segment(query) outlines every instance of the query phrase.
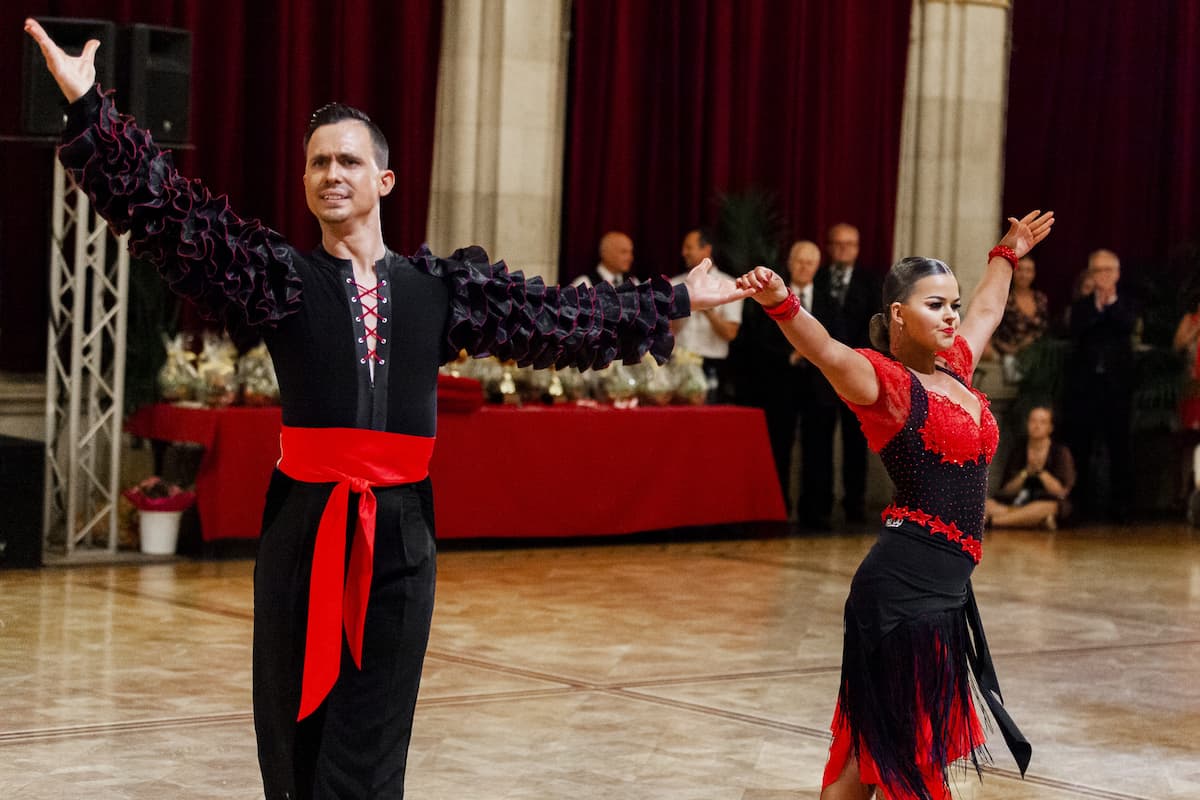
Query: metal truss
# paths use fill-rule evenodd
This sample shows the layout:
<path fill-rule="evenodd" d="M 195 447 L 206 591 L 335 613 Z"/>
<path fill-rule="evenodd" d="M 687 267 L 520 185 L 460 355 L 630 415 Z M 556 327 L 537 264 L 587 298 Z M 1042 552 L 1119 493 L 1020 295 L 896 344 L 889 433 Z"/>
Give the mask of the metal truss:
<path fill-rule="evenodd" d="M 91 211 L 89 199 L 55 157 L 50 268 L 50 306 L 47 343 L 46 445 L 43 553 L 74 560 L 89 554 L 116 554 L 118 540 L 118 496 L 126 341 L 126 303 L 129 271 L 128 234 L 115 238 L 102 218 Z M 110 238 L 116 250 L 110 257 Z"/>

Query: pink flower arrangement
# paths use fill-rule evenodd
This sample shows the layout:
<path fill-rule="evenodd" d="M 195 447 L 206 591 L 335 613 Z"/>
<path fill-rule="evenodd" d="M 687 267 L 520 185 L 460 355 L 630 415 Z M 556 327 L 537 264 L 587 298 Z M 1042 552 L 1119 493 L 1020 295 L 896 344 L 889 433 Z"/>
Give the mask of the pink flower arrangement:
<path fill-rule="evenodd" d="M 124 490 L 121 494 L 139 510 L 146 511 L 182 511 L 190 507 L 195 500 L 195 494 L 189 491 L 185 491 L 175 484 L 170 484 L 156 475 L 145 479 L 135 486 Z"/>

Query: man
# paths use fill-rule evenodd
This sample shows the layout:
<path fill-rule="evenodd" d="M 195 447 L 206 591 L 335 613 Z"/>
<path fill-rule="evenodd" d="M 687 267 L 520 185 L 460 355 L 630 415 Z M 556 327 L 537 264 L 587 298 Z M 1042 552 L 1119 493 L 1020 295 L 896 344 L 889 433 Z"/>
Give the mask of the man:
<path fill-rule="evenodd" d="M 605 283 L 618 287 L 627 281 L 637 285 L 637 279 L 629 274 L 633 263 L 633 243 L 629 236 L 619 231 L 610 231 L 601 238 L 599 246 L 600 262 L 592 272 L 578 277 L 570 285 L 577 287 L 581 286 L 590 287 Z"/>
<path fill-rule="evenodd" d="M 1119 257 L 1110 250 L 1100 249 L 1089 255 L 1087 273 L 1093 284 L 1092 292 L 1074 301 L 1070 308 L 1070 335 L 1075 347 L 1068 366 L 1066 394 L 1066 435 L 1077 467 L 1079 480 L 1075 494 L 1084 514 L 1102 511 L 1094 506 L 1101 496 L 1108 498 L 1106 511 L 1117 521 L 1124 522 L 1129 514 L 1134 481 L 1131 450 L 1131 427 L 1134 374 L 1132 339 L 1137 319 L 1136 308 L 1129 298 L 1118 293 L 1120 266 Z M 1104 495 L 1098 494 L 1091 463 L 1094 442 L 1098 439 L 1104 440 L 1109 461 L 1110 486 Z"/>
<path fill-rule="evenodd" d="M 796 422 L 800 416 L 803 430 L 808 431 L 807 404 L 811 402 L 813 375 L 820 373 L 796 352 L 776 323 L 765 314 L 758 303 L 746 302 L 744 312 L 744 324 L 739 332 L 742 369 L 738 386 L 738 398 L 740 403 L 763 409 L 773 458 L 782 492 L 790 510 L 799 507 L 791 492 L 792 453 L 796 439 Z M 800 299 L 806 311 L 811 311 L 814 293 L 813 280 L 821 260 L 821 251 L 814 242 L 803 240 L 794 243 L 789 252 L 787 268 L 792 290 Z M 802 495 L 812 479 L 811 470 L 829 466 L 810 461 L 806 443 L 803 452 Z"/>
<path fill-rule="evenodd" d="M 842 449 L 843 507 L 846 522 L 853 523 L 865 522 L 864 498 L 866 486 L 867 450 L 865 438 L 853 412 L 839 400 L 831 385 L 818 372 L 813 379 L 811 400 L 807 411 L 814 426 L 805 440 L 805 465 L 812 464 L 811 483 L 806 480 L 801 520 L 814 528 L 829 529 L 833 498 L 833 436 L 840 422 Z M 859 232 L 852 224 L 838 223 L 828 230 L 826 245 L 829 262 L 814 278 L 812 314 L 824 325 L 834 339 L 851 347 L 870 347 L 869 326 L 871 317 L 880 310 L 880 288 L 875 276 L 856 265 L 859 252 Z"/>
<path fill-rule="evenodd" d="M 733 303 L 706 311 L 672 322 L 672 328 L 676 336 L 676 347 L 701 356 L 709 388 L 708 402 L 717 402 L 724 394 L 722 384 L 727 382 L 726 365 L 730 343 L 736 336 L 742 320 L 742 303 Z M 688 232 L 683 240 L 681 255 L 685 264 L 685 272 L 673 278 L 671 282 L 677 285 L 684 282 L 689 272 L 706 259 L 711 259 L 713 248 L 710 235 L 706 230 L 697 228 Z M 715 268 L 709 273 L 720 277 L 730 277 Z"/>
<path fill-rule="evenodd" d="M 647 350 L 663 361 L 670 349 L 669 317 L 687 314 L 689 292 L 696 308 L 745 296 L 699 269 L 680 292 L 662 277 L 641 286 L 576 290 L 515 278 L 478 248 L 462 249 L 446 260 L 425 250 L 408 259 L 387 250 L 381 232 L 378 202 L 394 188 L 384 136 L 362 112 L 335 103 L 314 112 L 305 140 L 304 194 L 323 234 L 319 249 L 303 254 L 257 221 L 241 219 L 203 187 L 179 175 L 170 160 L 95 87 L 95 39 L 75 58 L 64 53 L 32 19 L 25 29 L 38 42 L 53 77 L 71 105 L 60 158 L 114 229 L 130 232 L 130 250 L 155 264 L 173 288 L 233 327 L 257 330 L 270 348 L 279 381 L 283 422 L 279 468 L 271 478 L 255 574 L 254 717 L 267 798 L 401 798 L 412 720 L 433 606 L 435 566 L 431 491 L 427 475 L 434 440 L 437 367 L 462 349 L 541 366 L 601 367 L 615 357 L 638 362 Z"/>

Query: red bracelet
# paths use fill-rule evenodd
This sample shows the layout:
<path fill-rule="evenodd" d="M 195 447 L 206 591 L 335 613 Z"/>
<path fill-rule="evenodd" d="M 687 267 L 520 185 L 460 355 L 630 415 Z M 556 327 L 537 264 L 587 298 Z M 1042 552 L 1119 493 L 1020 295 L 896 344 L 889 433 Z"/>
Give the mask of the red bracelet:
<path fill-rule="evenodd" d="M 998 256 L 1006 259 L 1015 271 L 1018 266 L 1018 260 L 1015 251 L 1009 247 L 1001 245 L 997 245 L 990 250 L 988 254 L 988 260 Z"/>
<path fill-rule="evenodd" d="M 792 319 L 798 315 L 801 305 L 799 298 L 795 293 L 789 291 L 786 299 L 777 305 L 768 308 L 764 306 L 764 310 L 771 319 L 778 321 L 784 321 Z"/>

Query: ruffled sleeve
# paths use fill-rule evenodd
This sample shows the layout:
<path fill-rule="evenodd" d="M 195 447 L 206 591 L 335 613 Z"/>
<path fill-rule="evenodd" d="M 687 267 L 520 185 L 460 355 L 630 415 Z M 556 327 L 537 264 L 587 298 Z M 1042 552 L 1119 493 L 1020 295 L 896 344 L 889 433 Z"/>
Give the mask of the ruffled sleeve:
<path fill-rule="evenodd" d="M 203 185 L 179 175 L 169 152 L 160 151 L 147 132 L 116 110 L 110 94 L 94 88 L 70 106 L 67 127 L 59 153 L 60 160 L 91 199 L 95 209 L 117 233 L 130 232 L 130 254 L 154 264 L 174 292 L 193 301 L 204 315 L 233 325 L 272 326 L 299 309 L 302 280 L 292 264 L 291 249 L 280 235 L 254 220 L 245 220 L 234 214 L 224 196 L 213 197 Z"/>
<path fill-rule="evenodd" d="M 961 336 L 956 336 L 950 347 L 936 354 L 946 362 L 946 367 L 964 382 L 970 388 L 974 369 L 974 356 L 965 338 Z"/>
<path fill-rule="evenodd" d="M 878 452 L 901 430 L 908 418 L 911 408 L 911 374 L 903 365 L 886 355 L 870 348 L 856 349 L 870 361 L 875 371 L 879 385 L 879 394 L 875 402 L 869 405 L 858 405 L 842 398 L 859 419 L 865 437 L 871 450 Z"/>
<path fill-rule="evenodd" d="M 674 344 L 669 322 L 689 313 L 687 288 L 673 286 L 662 276 L 635 286 L 627 283 L 617 289 L 606 283 L 594 287 L 548 286 L 538 276 L 527 280 L 520 272 L 509 273 L 503 261 L 492 264 L 482 247 L 460 249 L 447 258 L 436 258 L 425 246 L 411 259 L 420 271 L 446 281 L 451 290 L 451 305 L 447 333 L 448 353 L 464 350 L 475 356 L 491 355 L 538 368 L 553 367 L 602 368 L 618 357 L 626 363 L 639 363 L 648 351 L 660 364 L 666 361 Z"/>

